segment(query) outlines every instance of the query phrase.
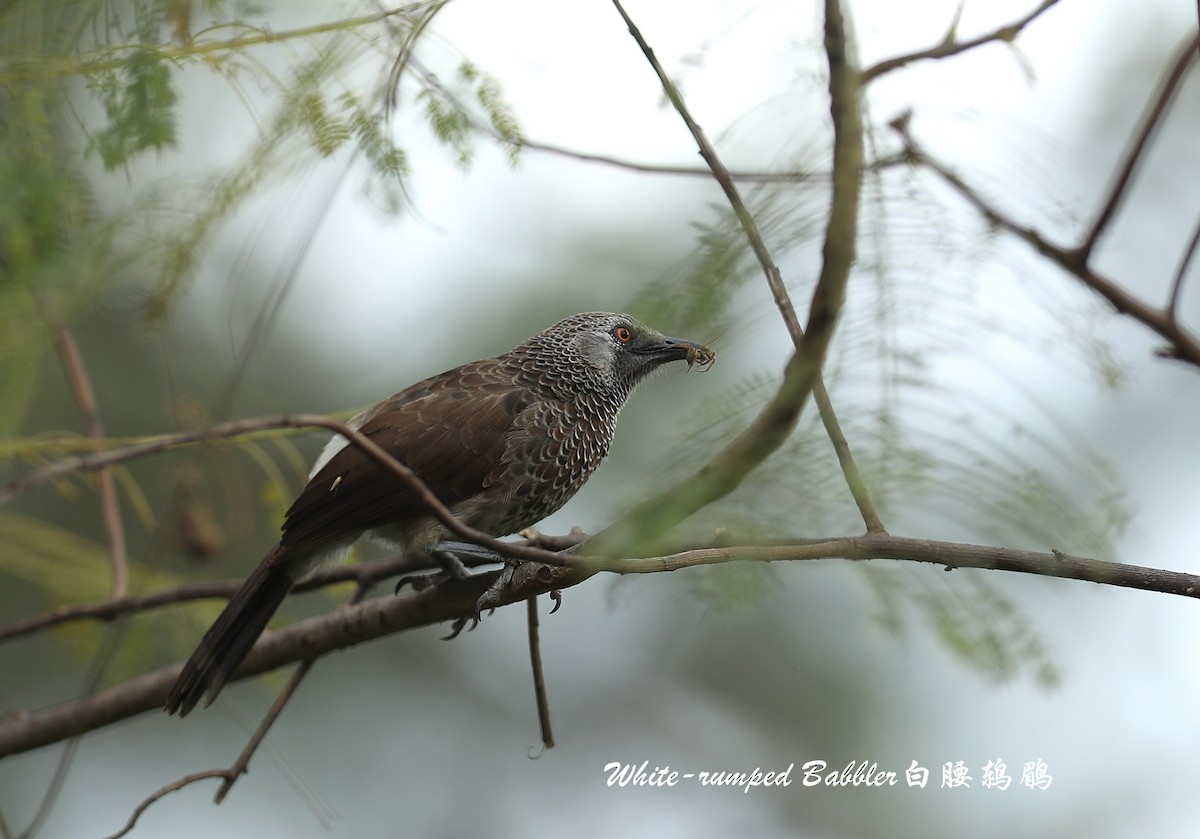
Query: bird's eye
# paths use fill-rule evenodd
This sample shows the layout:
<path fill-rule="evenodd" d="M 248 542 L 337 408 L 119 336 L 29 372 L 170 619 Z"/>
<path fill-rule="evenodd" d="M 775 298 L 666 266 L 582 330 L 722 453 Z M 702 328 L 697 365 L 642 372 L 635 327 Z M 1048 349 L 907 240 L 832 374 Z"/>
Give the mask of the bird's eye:
<path fill-rule="evenodd" d="M 622 344 L 627 344 L 631 342 L 633 337 L 631 332 L 626 326 L 619 326 L 612 332 L 617 341 Z"/>

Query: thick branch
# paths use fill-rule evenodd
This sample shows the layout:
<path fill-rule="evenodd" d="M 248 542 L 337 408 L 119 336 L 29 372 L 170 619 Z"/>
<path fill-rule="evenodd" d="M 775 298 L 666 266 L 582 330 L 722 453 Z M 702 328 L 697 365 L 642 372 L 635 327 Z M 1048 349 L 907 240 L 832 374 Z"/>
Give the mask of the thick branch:
<path fill-rule="evenodd" d="M 1188 597 L 1200 597 L 1200 576 L 1066 555 L 1060 552 L 1043 553 L 976 545 L 879 535 L 830 539 L 802 544 L 705 548 L 643 559 L 589 560 L 595 567 L 619 573 L 656 573 L 694 566 L 739 561 L 794 561 L 836 558 L 855 560 L 881 559 L 921 562 L 952 568 L 990 569 L 1079 580 Z M 454 620 L 473 611 L 478 598 L 491 584 L 499 572 L 487 572 L 416 594 L 377 598 L 353 607 L 341 608 L 262 636 L 235 676 L 237 680 L 411 628 Z M 174 664 L 96 694 L 40 711 L 9 714 L 0 725 L 0 757 L 25 751 L 73 737 L 149 710 L 159 710 L 182 666 Z M 504 590 L 502 604 L 517 602 L 537 594 L 570 587 L 590 577 L 591 572 L 529 564 L 518 567 L 512 586 Z"/>
<path fill-rule="evenodd" d="M 354 607 L 344 608 L 263 635 L 235 674 L 235 680 L 412 628 L 455 620 L 474 613 L 476 602 L 499 573 L 486 572 L 415 594 L 377 598 Z M 0 757 L 56 742 L 149 710 L 160 710 L 182 667 L 178 664 L 160 669 L 91 696 L 31 714 L 13 715 L 0 725 Z M 592 575 L 587 572 L 570 572 L 530 564 L 502 594 L 501 605 L 521 601 L 532 595 L 574 584 Z"/>

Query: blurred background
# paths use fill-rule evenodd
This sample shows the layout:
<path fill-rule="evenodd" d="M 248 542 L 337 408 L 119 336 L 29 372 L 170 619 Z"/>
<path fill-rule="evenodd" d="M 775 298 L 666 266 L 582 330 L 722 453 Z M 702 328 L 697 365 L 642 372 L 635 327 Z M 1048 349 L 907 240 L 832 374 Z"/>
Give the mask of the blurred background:
<path fill-rule="evenodd" d="M 644 386 L 624 413 L 610 461 L 542 531 L 597 530 L 639 500 L 689 474 L 752 418 L 776 385 L 791 343 L 717 185 L 702 175 L 634 170 L 617 162 L 698 169 L 703 161 L 610 4 L 448 2 L 386 17 L 370 3 L 14 2 L 1 6 L 4 147 L 0 185 L 0 480 L 84 448 L 84 426 L 54 340 L 63 325 L 80 347 L 107 437 L 134 438 L 270 412 L 353 412 L 429 374 L 505 350 L 566 314 L 596 309 L 628 311 L 666 332 L 713 343 L 720 361 L 704 375 L 672 368 Z M 450 643 L 442 626 L 405 633 L 320 660 L 225 803 L 213 807 L 211 781 L 175 792 L 145 812 L 131 836 L 729 836 L 1128 836 L 1191 836 L 1200 739 L 1196 606 L 1182 598 L 1025 576 L 877 562 L 723 566 L 625 578 L 602 576 L 567 591 L 561 611 L 543 620 L 543 657 L 558 746 L 541 754 L 521 609 L 502 609 Z M 924 171 L 886 163 L 900 146 L 885 124 L 911 108 L 913 136 L 1013 217 L 1066 245 L 1086 232 L 1162 73 L 1198 23 L 1193 2 L 1061 1 L 1016 40 L 884 75 L 866 93 L 869 157 L 858 261 L 826 380 L 890 533 L 1083 554 L 1196 574 L 1198 377 L 1187 366 L 1153 357 L 1160 342 L 979 216 Z M 630 0 L 627 8 L 732 171 L 789 175 L 741 183 L 801 312 L 819 268 L 831 151 L 820 3 Z M 232 445 L 199 446 L 134 462 L 116 474 L 135 592 L 245 575 L 267 549 L 323 438 L 281 432 Z M 152 713 L 84 736 L 59 783 L 62 745 L 0 760 L 0 815 L 7 833 L 61 837 L 108 836 L 156 789 L 192 772 L 230 765 L 285 679 L 281 674 L 232 686 L 212 707 L 183 721 Z M 0 643 L 0 709 L 39 709 L 184 658 L 222 604 L 208 601 L 147 612 L 115 625 L 76 624 Z M 0 511 L 0 624 L 109 595 L 107 548 L 92 478 L 73 478 L 26 493 Z M 1200 82 L 1191 73 L 1098 252 L 1096 267 L 1156 305 L 1165 299 L 1200 210 Z M 740 489 L 680 529 L 681 539 L 728 528 L 738 542 L 858 533 L 862 526 L 813 411 L 789 443 Z M 862 66 L 1018 20 L 1033 2 L 849 3 Z M 695 772 L 794 769 L 787 789 L 609 788 L 604 766 L 613 761 Z M 914 759 L 932 772 L 927 789 L 802 788 L 801 764 L 871 762 L 901 773 Z M 348 593 L 341 589 L 289 600 L 279 622 L 330 609 Z M 1054 782 L 1041 792 L 1018 785 L 1024 762 L 1042 760 Z M 983 765 L 1001 759 L 1014 779 L 1008 790 L 981 789 Z M 942 764 L 964 761 L 972 788 L 940 789 Z M 1200 318 L 1195 266 L 1178 311 L 1192 325 Z M 390 114 L 381 105 L 403 49 L 407 49 Z"/>

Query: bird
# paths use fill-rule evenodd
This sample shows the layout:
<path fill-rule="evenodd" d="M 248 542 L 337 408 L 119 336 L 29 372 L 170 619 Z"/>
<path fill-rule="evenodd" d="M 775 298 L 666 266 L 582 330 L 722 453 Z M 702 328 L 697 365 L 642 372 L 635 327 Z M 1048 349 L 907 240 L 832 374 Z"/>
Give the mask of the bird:
<path fill-rule="evenodd" d="M 664 364 L 678 360 L 710 366 L 716 355 L 703 344 L 666 336 L 625 313 L 593 312 L 570 315 L 499 356 L 471 362 L 418 382 L 352 418 L 348 423 L 413 471 L 460 521 L 497 538 L 524 530 L 561 508 L 580 488 L 608 454 L 620 410 L 637 385 Z M 307 483 L 285 515 L 280 538 L 230 600 L 183 667 L 166 700 L 165 711 L 185 717 L 205 696 L 210 705 L 246 656 L 294 584 L 319 567 L 342 557 L 363 534 L 391 543 L 401 551 L 439 554 L 438 546 L 451 534 L 408 486 L 340 435 L 334 435 L 316 460 Z"/>

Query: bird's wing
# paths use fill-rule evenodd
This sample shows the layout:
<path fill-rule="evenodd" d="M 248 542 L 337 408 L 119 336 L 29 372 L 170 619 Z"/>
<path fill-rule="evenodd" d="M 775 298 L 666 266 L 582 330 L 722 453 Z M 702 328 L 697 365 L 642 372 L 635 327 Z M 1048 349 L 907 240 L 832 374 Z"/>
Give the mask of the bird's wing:
<path fill-rule="evenodd" d="M 382 402 L 368 413 L 359 430 L 414 471 L 448 508 L 473 497 L 500 477 L 510 429 L 529 403 L 526 390 L 513 387 L 511 375 L 506 377 L 498 359 L 472 363 L 424 381 Z M 397 522 L 414 521 L 425 515 L 425 507 L 408 486 L 351 443 L 339 450 L 310 481 L 286 514 L 281 545 L 289 549 L 305 551 L 353 537 L 366 530 Z"/>

